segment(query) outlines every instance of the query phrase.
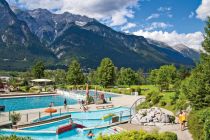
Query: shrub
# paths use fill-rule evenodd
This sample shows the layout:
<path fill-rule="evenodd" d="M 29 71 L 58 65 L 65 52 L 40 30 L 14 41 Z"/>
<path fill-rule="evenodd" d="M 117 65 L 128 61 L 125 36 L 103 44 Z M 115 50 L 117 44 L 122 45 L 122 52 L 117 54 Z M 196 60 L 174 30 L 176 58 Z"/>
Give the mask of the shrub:
<path fill-rule="evenodd" d="M 117 116 L 115 114 L 111 113 L 109 114 L 108 114 L 102 117 L 101 119 L 104 120 L 108 120 L 114 116 Z"/>
<path fill-rule="evenodd" d="M 6 136 L 1 136 L 0 134 L 0 140 L 33 140 L 29 137 L 17 137 L 16 135 Z"/>
<path fill-rule="evenodd" d="M 165 106 L 167 103 L 164 101 L 160 101 L 160 106 Z"/>
<path fill-rule="evenodd" d="M 95 139 L 98 140 L 177 140 L 177 135 L 174 133 L 170 132 L 166 132 L 158 134 L 157 132 L 153 132 L 151 133 L 141 130 L 139 131 L 133 131 L 123 132 L 116 134 L 108 136 L 109 135 L 103 135 L 105 136 L 100 135 Z"/>
<path fill-rule="evenodd" d="M 189 119 L 188 123 L 189 129 L 192 135 L 194 140 L 208 140 L 207 136 L 209 136 L 210 134 L 209 127 L 210 129 L 210 122 L 209 124 L 210 116 L 210 108 L 205 108 L 207 109 L 203 109 L 198 111 L 192 111 L 189 116 L 188 121 Z"/>
<path fill-rule="evenodd" d="M 136 90 L 138 93 L 138 95 L 141 95 L 141 88 L 139 87 L 137 87 Z"/>
<path fill-rule="evenodd" d="M 21 114 L 20 113 L 12 112 L 14 113 L 10 114 L 10 118 L 13 124 L 16 125 L 18 121 L 19 122 L 21 119 Z"/>
<path fill-rule="evenodd" d="M 161 98 L 161 96 L 154 94 L 153 94 L 151 98 L 152 103 L 155 104 L 159 103 L 159 102 Z"/>
<path fill-rule="evenodd" d="M 151 107 L 150 103 L 146 102 L 144 102 L 142 103 L 137 106 L 137 110 L 142 109 L 147 109 Z"/>
<path fill-rule="evenodd" d="M 171 132 L 165 132 L 161 134 L 160 133 L 160 138 L 163 140 L 178 140 L 177 135 L 175 133 Z"/>
<path fill-rule="evenodd" d="M 89 104 L 90 104 L 94 102 L 94 98 L 93 97 L 89 95 L 87 98 L 88 105 Z"/>

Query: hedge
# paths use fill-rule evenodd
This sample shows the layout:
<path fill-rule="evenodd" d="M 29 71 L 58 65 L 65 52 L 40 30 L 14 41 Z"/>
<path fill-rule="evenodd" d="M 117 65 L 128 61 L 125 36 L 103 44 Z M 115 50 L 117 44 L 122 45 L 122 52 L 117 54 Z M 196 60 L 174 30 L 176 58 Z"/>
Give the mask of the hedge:
<path fill-rule="evenodd" d="M 95 139 L 98 140 L 178 140 L 177 135 L 175 133 L 169 132 L 158 133 L 156 132 L 149 133 L 145 131 L 141 130 L 139 131 L 133 131 L 123 132 L 118 134 L 110 135 L 111 136 L 107 135 L 100 135 Z"/>

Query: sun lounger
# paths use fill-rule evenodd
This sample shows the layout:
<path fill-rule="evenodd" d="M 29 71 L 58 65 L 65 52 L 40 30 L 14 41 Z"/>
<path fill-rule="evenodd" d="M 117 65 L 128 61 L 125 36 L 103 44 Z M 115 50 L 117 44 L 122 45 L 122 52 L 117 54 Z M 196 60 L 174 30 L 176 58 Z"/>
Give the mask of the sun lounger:
<path fill-rule="evenodd" d="M 106 105 L 106 108 L 111 108 L 115 105 L 110 104 L 112 105 Z"/>
<path fill-rule="evenodd" d="M 96 106 L 97 109 L 104 109 L 106 107 L 104 106 Z"/>

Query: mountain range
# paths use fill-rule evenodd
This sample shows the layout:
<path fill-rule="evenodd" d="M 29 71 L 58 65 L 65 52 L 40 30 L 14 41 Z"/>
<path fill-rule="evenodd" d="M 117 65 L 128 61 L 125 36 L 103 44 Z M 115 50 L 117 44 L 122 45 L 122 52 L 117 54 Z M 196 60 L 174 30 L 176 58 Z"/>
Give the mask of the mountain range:
<path fill-rule="evenodd" d="M 40 59 L 44 61 L 47 67 L 54 69 L 55 68 L 64 68 L 68 65 L 72 58 L 77 58 L 84 69 L 91 68 L 96 68 L 104 57 L 108 57 L 112 59 L 114 64 L 118 67 L 130 67 L 134 69 L 142 68 L 143 69 L 150 69 L 158 67 L 165 64 L 184 65 L 190 67 L 194 65 L 194 60 L 199 59 L 199 52 L 196 51 L 180 44 L 176 46 L 171 46 L 164 43 L 138 36 L 118 32 L 94 19 L 89 17 L 71 14 L 66 12 L 62 14 L 55 14 L 45 9 L 23 10 L 13 7 L 10 8 L 8 4 L 5 0 L 0 0 L 0 65 L 0 69 L 11 70 L 24 70 L 30 68 L 36 60 Z"/>

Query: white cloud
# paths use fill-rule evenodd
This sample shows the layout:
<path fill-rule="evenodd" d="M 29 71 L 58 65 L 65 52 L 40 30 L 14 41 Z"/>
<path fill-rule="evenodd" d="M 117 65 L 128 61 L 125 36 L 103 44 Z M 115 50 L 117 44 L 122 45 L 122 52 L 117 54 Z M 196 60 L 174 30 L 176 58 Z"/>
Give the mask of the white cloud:
<path fill-rule="evenodd" d="M 157 10 L 161 12 L 171 11 L 172 8 L 170 7 L 159 7 Z"/>
<path fill-rule="evenodd" d="M 180 34 L 175 31 L 171 32 L 155 31 L 152 32 L 140 30 L 133 33 L 134 34 L 140 36 L 145 36 L 143 37 L 149 38 L 155 40 L 164 42 L 172 46 L 179 44 L 183 44 L 191 48 L 197 49 L 197 50 L 201 49 L 201 42 L 204 40 L 203 35 L 201 32 L 197 32 L 185 34 L 185 33 Z"/>
<path fill-rule="evenodd" d="M 136 24 L 134 23 L 128 23 L 122 27 L 121 30 L 124 31 L 125 31 L 132 28 L 136 27 Z"/>
<path fill-rule="evenodd" d="M 206 20 L 207 17 L 210 16 L 210 0 L 202 0 L 202 3 L 201 4 L 196 11 L 197 15 L 197 19 L 198 18 L 202 20 Z"/>
<path fill-rule="evenodd" d="M 148 18 L 147 16 L 146 20 L 149 20 L 155 18 L 159 18 L 160 16 L 160 14 L 156 13 L 151 14 Z"/>
<path fill-rule="evenodd" d="M 189 18 L 193 18 L 194 16 L 194 12 L 191 12 L 188 17 Z"/>
<path fill-rule="evenodd" d="M 172 18 L 174 16 L 170 13 L 169 13 L 166 15 L 170 18 Z"/>
<path fill-rule="evenodd" d="M 173 25 L 167 23 L 161 22 L 154 22 L 152 23 L 148 26 L 145 27 L 144 30 L 149 31 L 151 31 L 157 29 L 167 29 L 165 28 L 173 27 Z"/>
<path fill-rule="evenodd" d="M 103 20 L 109 22 L 111 27 L 112 26 L 122 25 L 126 23 L 128 19 L 128 18 L 132 18 L 134 17 L 134 13 L 133 8 L 137 7 L 138 5 L 138 0 L 18 0 L 16 4 L 21 5 L 29 9 L 44 8 L 49 10 L 58 9 L 57 13 L 69 12 L 74 14 L 85 15 L 89 17 L 98 19 L 99 20 Z"/>

